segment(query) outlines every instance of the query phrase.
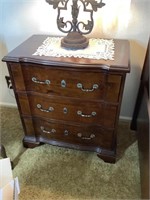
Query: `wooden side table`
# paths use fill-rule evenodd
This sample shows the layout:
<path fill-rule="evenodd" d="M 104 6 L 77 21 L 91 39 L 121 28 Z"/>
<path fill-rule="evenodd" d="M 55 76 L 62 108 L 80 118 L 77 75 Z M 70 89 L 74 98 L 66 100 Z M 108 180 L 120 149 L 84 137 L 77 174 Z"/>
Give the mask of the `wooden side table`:
<path fill-rule="evenodd" d="M 48 143 L 48 144 L 71 148 L 96 152 L 98 156 L 106 162 L 115 163 L 116 161 L 117 137 L 117 130 L 120 111 L 126 75 L 130 71 L 129 50 L 129 42 L 126 40 L 114 40 L 115 44 L 115 51 L 114 60 L 94 59 L 74 57 L 73 56 L 69 57 L 60 56 L 60 57 L 34 55 L 37 48 L 49 37 L 45 35 L 34 35 L 27 40 L 3 58 L 3 61 L 7 63 L 12 82 L 21 118 L 25 134 L 23 141 L 24 146 L 32 148 L 37 146 L 41 143 Z"/>

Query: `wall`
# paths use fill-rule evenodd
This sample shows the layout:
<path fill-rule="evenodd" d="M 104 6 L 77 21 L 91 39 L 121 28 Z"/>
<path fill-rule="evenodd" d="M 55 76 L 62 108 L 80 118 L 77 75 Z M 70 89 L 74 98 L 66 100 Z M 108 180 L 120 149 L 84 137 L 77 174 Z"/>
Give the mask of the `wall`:
<path fill-rule="evenodd" d="M 148 19 L 150 19 L 150 0 L 102 0 L 107 5 L 94 14 L 95 24 L 94 28 L 92 32 L 88 37 L 117 38 L 121 38 L 130 40 L 130 50 L 131 72 L 127 75 L 124 94 L 123 99 L 121 110 L 121 116 L 125 118 L 131 118 L 133 111 L 137 93 L 139 84 L 140 77 L 145 55 L 147 45 L 149 36 L 149 24 Z M 0 59 L 10 51 L 22 42 L 33 34 L 42 34 L 57 35 L 59 36 L 64 35 L 57 29 L 56 22 L 57 11 L 55 10 L 43 0 L 0 0 Z M 11 105 L 17 105 L 13 96 L 13 92 L 8 89 L 6 83 L 5 79 L 5 75 L 8 75 L 6 64 L 0 61 L 0 104 Z"/>

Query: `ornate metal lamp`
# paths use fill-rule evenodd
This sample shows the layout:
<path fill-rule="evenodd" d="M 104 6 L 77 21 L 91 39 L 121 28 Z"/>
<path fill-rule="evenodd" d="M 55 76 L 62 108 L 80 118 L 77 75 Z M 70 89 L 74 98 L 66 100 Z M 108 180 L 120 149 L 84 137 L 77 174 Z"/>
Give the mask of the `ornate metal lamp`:
<path fill-rule="evenodd" d="M 71 10 L 72 20 L 72 21 L 66 20 L 68 21 L 64 21 L 64 17 L 61 17 L 61 11 L 63 10 L 67 10 L 68 2 L 71 0 L 46 0 L 46 2 L 53 6 L 54 9 L 58 8 L 57 23 L 58 29 L 64 33 L 68 33 L 61 41 L 61 46 L 68 49 L 74 49 L 74 50 L 78 49 L 82 49 L 87 47 L 89 43 L 88 39 L 84 36 L 81 34 L 88 34 L 92 31 L 94 24 L 93 15 L 93 11 L 97 11 L 99 7 L 100 8 L 101 8 L 106 4 L 101 1 L 99 2 L 98 2 L 95 0 L 72 0 Z M 82 3 L 84 12 L 88 12 L 90 17 L 90 20 L 87 20 L 87 23 L 81 22 L 83 21 L 78 21 L 78 17 L 80 9 L 80 6 L 78 5 L 79 1 Z"/>

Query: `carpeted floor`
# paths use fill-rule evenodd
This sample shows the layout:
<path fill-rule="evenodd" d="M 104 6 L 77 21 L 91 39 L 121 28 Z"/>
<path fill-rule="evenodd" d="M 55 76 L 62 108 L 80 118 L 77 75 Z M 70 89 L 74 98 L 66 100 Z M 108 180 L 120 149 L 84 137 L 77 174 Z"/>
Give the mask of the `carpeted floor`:
<path fill-rule="evenodd" d="M 0 111 L 1 117 L 1 138 L 2 142 L 5 146 L 8 155 L 14 163 L 15 166 L 12 173 L 19 178 L 21 192 L 19 196 L 19 200 L 84 200 L 123 199 L 140 199 L 140 176 L 138 158 L 138 151 L 135 133 L 129 130 L 129 124 L 126 122 L 120 122 L 118 131 L 119 135 L 118 142 L 118 157 L 121 157 L 116 164 L 107 164 L 97 157 L 95 153 L 80 151 L 64 148 L 57 147 L 45 144 L 33 149 L 25 149 L 22 145 L 23 132 L 21 123 L 19 117 L 18 110 L 15 108 L 1 107 Z"/>

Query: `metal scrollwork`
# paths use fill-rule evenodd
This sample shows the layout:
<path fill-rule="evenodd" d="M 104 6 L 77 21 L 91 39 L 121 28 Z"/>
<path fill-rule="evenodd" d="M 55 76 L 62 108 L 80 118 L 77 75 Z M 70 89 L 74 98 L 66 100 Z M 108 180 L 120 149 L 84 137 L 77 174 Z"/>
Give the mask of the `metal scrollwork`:
<path fill-rule="evenodd" d="M 61 10 L 67 10 L 67 5 L 69 1 L 70 0 L 46 0 L 46 2 L 53 6 L 54 9 L 58 9 L 57 21 L 57 25 L 59 30 L 65 33 L 68 33 L 72 31 L 76 31 L 81 33 L 84 34 L 88 34 L 92 31 L 94 23 L 93 16 L 93 11 L 97 12 L 98 8 L 102 8 L 105 4 L 100 0 L 100 2 L 98 2 L 95 0 L 72 0 L 72 10 L 71 8 L 72 21 L 64 21 L 64 17 L 61 17 Z M 83 6 L 83 10 L 84 12 L 88 12 L 90 17 L 90 20 L 87 20 L 87 23 L 82 22 L 78 21 L 78 16 L 80 11 L 80 7 L 77 2 L 81 2 Z M 68 27 L 69 26 L 71 27 L 67 30 L 64 30 L 64 28 Z"/>
<path fill-rule="evenodd" d="M 60 31 L 64 33 L 68 33 L 68 35 L 64 37 L 61 41 L 61 46 L 65 48 L 72 49 L 82 49 L 87 47 L 89 43 L 88 39 L 84 36 L 81 34 L 88 34 L 92 31 L 94 24 L 93 16 L 93 12 L 98 10 L 98 8 L 102 8 L 105 4 L 100 0 L 100 3 L 95 0 L 72 0 L 71 11 L 72 20 L 65 20 L 63 16 L 61 16 L 61 11 L 67 10 L 67 8 L 69 0 L 46 0 L 46 2 L 53 6 L 54 9 L 58 8 L 57 22 L 57 26 Z M 78 19 L 80 12 L 85 12 L 89 14 L 89 17 L 88 17 L 86 22 L 84 22 L 80 19 Z"/>

